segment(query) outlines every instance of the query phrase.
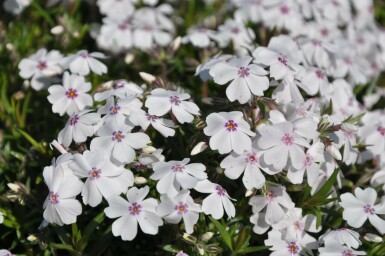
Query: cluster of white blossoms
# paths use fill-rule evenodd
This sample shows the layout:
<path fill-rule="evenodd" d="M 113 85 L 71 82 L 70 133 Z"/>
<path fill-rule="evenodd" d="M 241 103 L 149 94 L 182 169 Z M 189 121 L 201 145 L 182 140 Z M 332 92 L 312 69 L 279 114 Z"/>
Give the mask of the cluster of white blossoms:
<path fill-rule="evenodd" d="M 374 188 L 356 188 L 354 193 L 340 193 L 341 183 L 346 179 L 342 170 L 337 175 L 338 187 L 331 186 L 331 191 L 322 192 L 322 188 L 338 169 L 375 161 L 371 185 L 385 189 L 385 111 L 371 109 L 385 93 L 380 89 L 364 97 L 362 105 L 357 99 L 354 90 L 371 81 L 385 69 L 385 32 L 375 25 L 373 17 L 373 2 L 365 0 L 233 0 L 228 4 L 235 10 L 233 19 L 229 19 L 213 30 L 198 26 L 190 29 L 183 40 L 199 48 L 226 48 L 231 42 L 237 55 L 216 55 L 198 67 L 196 72 L 204 81 L 222 86 L 227 105 L 218 112 L 214 100 L 205 100 L 213 107 L 206 113 L 202 113 L 190 94 L 163 83 L 157 83 L 160 78 L 154 78 L 148 87 L 121 79 L 106 83 L 102 90 L 92 90 L 96 87 L 86 80 L 90 72 L 101 75 L 107 72 L 107 67 L 97 59 L 107 58 L 101 53 L 89 53 L 85 49 L 65 58 L 57 51 L 41 50 L 19 64 L 20 76 L 31 81 L 32 87 L 37 90 L 47 88 L 53 112 L 68 118 L 54 145 L 63 154 L 42 172 L 49 191 L 44 206 L 44 220 L 60 225 L 74 223 L 83 210 L 78 195 L 85 206 L 95 207 L 105 201 L 109 204 L 104 210 L 107 217 L 113 219 L 112 232 L 124 240 L 133 240 L 138 233 L 138 224 L 143 233 L 155 235 L 164 223 L 178 224 L 183 221 L 185 231 L 191 235 L 200 215 L 209 215 L 216 219 L 236 217 L 237 212 L 236 201 L 227 192 L 225 187 L 210 180 L 214 170 L 205 163 L 196 163 L 187 155 L 182 159 L 168 159 L 162 155 L 162 145 L 154 145 L 150 131 L 155 131 L 165 137 L 182 136 L 175 132 L 182 125 L 188 125 L 203 137 L 211 150 L 219 154 L 219 165 L 227 179 L 236 180 L 243 174 L 242 180 L 249 204 L 250 221 L 256 234 L 268 233 L 265 242 L 274 255 L 295 256 L 317 252 L 322 256 L 366 255 L 360 248 L 360 235 L 353 228 L 368 227 L 366 219 L 381 235 L 385 234 L 385 197 L 379 198 Z M 175 29 L 174 25 L 166 15 L 173 13 L 171 6 L 166 4 L 154 7 L 158 1 L 142 1 L 150 7 L 136 9 L 134 0 L 98 0 L 97 4 L 105 17 L 96 40 L 101 48 L 122 51 L 135 47 L 143 50 L 159 46 L 169 46 Z M 330 209 L 318 216 L 302 209 L 286 187 L 287 184 L 309 189 L 310 196 L 316 197 L 319 191 L 329 196 L 321 207 Z M 251 28 L 263 28 L 262 35 L 269 29 L 284 30 L 288 33 L 272 37 L 264 46 L 255 46 L 256 36 Z M 336 229 L 323 228 L 317 220 L 325 220 L 331 211 L 341 215 L 344 222 Z M 140 169 L 150 169 L 153 186 L 136 181 L 140 178 Z M 201 132 L 191 123 L 199 119 L 205 120 L 206 125 Z M 74 145 L 89 146 L 89 150 L 74 150 Z M 204 155 L 205 146 L 196 152 Z M 247 27 L 248 23 L 257 27 Z"/>

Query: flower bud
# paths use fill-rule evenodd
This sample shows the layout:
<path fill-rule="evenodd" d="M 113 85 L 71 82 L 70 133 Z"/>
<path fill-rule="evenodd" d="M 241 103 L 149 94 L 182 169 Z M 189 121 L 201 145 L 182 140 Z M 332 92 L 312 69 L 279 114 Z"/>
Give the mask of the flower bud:
<path fill-rule="evenodd" d="M 382 237 L 379 236 L 371 233 L 367 233 L 364 235 L 364 239 L 370 242 L 373 242 L 378 243 L 383 242 L 383 241 Z"/>
<path fill-rule="evenodd" d="M 204 233 L 201 237 L 201 240 L 205 242 L 209 241 L 213 236 L 215 234 L 212 232 L 208 232 Z"/>
<path fill-rule="evenodd" d="M 64 27 L 60 25 L 58 25 L 50 29 L 51 34 L 56 35 L 62 34 L 64 31 Z"/>
<path fill-rule="evenodd" d="M 333 145 L 330 145 L 326 147 L 326 151 L 328 151 L 333 157 L 334 158 L 339 161 L 340 160 L 342 159 L 342 156 L 339 150 Z"/>
<path fill-rule="evenodd" d="M 146 82 L 150 84 L 152 84 L 156 79 L 156 77 L 152 75 L 145 72 L 139 72 L 140 77 Z"/>
<path fill-rule="evenodd" d="M 199 142 L 192 150 L 190 154 L 192 155 L 196 155 L 204 151 L 208 146 L 206 142 Z"/>
<path fill-rule="evenodd" d="M 128 65 L 132 63 L 134 61 L 135 55 L 131 53 L 127 53 L 125 57 L 124 62 Z"/>
<path fill-rule="evenodd" d="M 147 179 L 145 178 L 140 176 L 136 176 L 134 179 L 134 183 L 137 185 L 142 185 L 147 183 Z"/>
<path fill-rule="evenodd" d="M 199 255 L 204 255 L 205 253 L 205 251 L 202 245 L 201 244 L 197 244 L 195 245 L 196 247 L 197 252 L 198 250 Z"/>
<path fill-rule="evenodd" d="M 197 238 L 189 234 L 185 233 L 183 235 L 183 239 L 188 243 L 192 244 L 196 244 L 197 240 Z"/>

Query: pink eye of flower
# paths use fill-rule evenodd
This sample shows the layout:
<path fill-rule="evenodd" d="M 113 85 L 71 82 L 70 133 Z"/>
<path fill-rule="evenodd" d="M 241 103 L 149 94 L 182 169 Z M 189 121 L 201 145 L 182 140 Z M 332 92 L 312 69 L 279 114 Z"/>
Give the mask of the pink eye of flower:
<path fill-rule="evenodd" d="M 325 28 L 324 28 L 320 30 L 321 35 L 325 37 L 329 35 L 329 30 Z"/>
<path fill-rule="evenodd" d="M 40 70 L 43 70 L 47 68 L 47 64 L 46 61 L 40 60 L 39 60 L 37 64 L 37 68 Z"/>
<path fill-rule="evenodd" d="M 113 135 L 112 138 L 113 141 L 118 140 L 116 141 L 121 142 L 125 137 L 125 135 L 123 135 L 122 131 L 116 131 L 118 132 L 114 131 L 112 135 Z"/>
<path fill-rule="evenodd" d="M 72 126 L 76 125 L 79 119 L 79 117 L 80 116 L 76 115 L 75 116 L 71 118 L 69 124 L 70 122 L 71 127 Z"/>
<path fill-rule="evenodd" d="M 286 133 L 281 139 L 281 140 L 285 145 L 289 146 L 294 144 L 294 137 L 289 134 Z"/>
<path fill-rule="evenodd" d="M 136 169 L 141 170 L 148 168 L 146 167 L 148 166 L 142 163 L 135 163 L 134 166 Z"/>
<path fill-rule="evenodd" d="M 153 26 L 150 25 L 146 25 L 144 28 L 145 31 L 150 32 L 154 30 Z"/>
<path fill-rule="evenodd" d="M 238 124 L 232 120 L 228 120 L 228 122 L 226 122 L 225 126 L 228 131 L 236 131 L 238 126 Z"/>
<path fill-rule="evenodd" d="M 319 40 L 314 39 L 311 41 L 314 46 L 321 46 L 322 44 L 323 43 Z"/>
<path fill-rule="evenodd" d="M 299 245 L 298 247 L 297 243 L 293 242 L 289 242 L 288 244 L 287 242 L 287 248 L 289 252 L 292 256 L 299 254 Z"/>
<path fill-rule="evenodd" d="M 282 54 L 280 54 L 279 58 L 278 56 L 278 61 L 285 65 L 286 67 L 287 65 L 288 61 L 286 56 Z"/>
<path fill-rule="evenodd" d="M 178 96 L 170 96 L 169 99 L 171 104 L 173 104 L 177 106 L 180 106 L 178 105 L 182 102 L 181 101 Z"/>
<path fill-rule="evenodd" d="M 377 132 L 379 132 L 381 136 L 383 136 L 384 138 L 385 134 L 385 128 L 381 126 L 377 128 Z"/>
<path fill-rule="evenodd" d="M 124 86 L 124 81 L 122 80 L 116 80 L 115 82 L 114 80 L 113 87 L 112 85 L 113 89 L 117 89 L 125 87 Z"/>
<path fill-rule="evenodd" d="M 57 193 L 51 192 L 50 192 L 48 196 L 49 200 L 51 204 L 58 204 L 59 202 L 59 195 Z"/>
<path fill-rule="evenodd" d="M 259 157 L 254 153 L 248 153 L 246 158 L 246 162 L 250 163 L 251 164 L 255 164 L 259 162 Z"/>
<path fill-rule="evenodd" d="M 295 229 L 299 231 L 303 231 L 304 229 L 304 223 L 300 221 L 295 221 L 294 224 Z"/>
<path fill-rule="evenodd" d="M 352 62 L 351 58 L 347 57 L 344 57 L 343 60 L 347 65 L 352 65 Z"/>
<path fill-rule="evenodd" d="M 285 15 L 289 13 L 290 11 L 289 7 L 285 5 L 284 5 L 280 7 L 280 11 L 282 15 L 283 13 Z"/>
<path fill-rule="evenodd" d="M 372 206 L 368 205 L 364 205 L 366 206 L 363 206 L 364 212 L 368 214 L 373 215 L 375 214 L 375 210 Z"/>
<path fill-rule="evenodd" d="M 119 30 L 122 30 L 123 31 L 127 29 L 128 28 L 128 24 L 126 23 L 122 23 L 118 25 Z"/>
<path fill-rule="evenodd" d="M 76 98 L 78 95 L 78 93 L 76 89 L 71 88 L 69 89 L 65 92 L 65 94 L 67 97 L 68 98 L 72 100 Z"/>
<path fill-rule="evenodd" d="M 188 212 L 188 205 L 182 202 L 180 202 L 176 205 L 175 205 L 174 209 L 179 213 L 177 214 L 181 214 L 180 215 Z"/>
<path fill-rule="evenodd" d="M 240 31 L 241 30 L 237 27 L 233 27 L 231 30 L 232 33 L 234 34 L 238 34 Z"/>
<path fill-rule="evenodd" d="M 300 108 L 295 111 L 297 115 L 301 117 L 305 117 L 306 115 L 306 111 L 302 108 Z"/>
<path fill-rule="evenodd" d="M 318 78 L 320 79 L 324 79 L 325 75 L 325 73 L 321 70 L 316 70 L 316 72 L 315 72 Z"/>
<path fill-rule="evenodd" d="M 224 190 L 222 186 L 218 185 L 216 187 L 217 194 L 221 196 L 225 196 L 226 195 L 226 191 L 225 188 Z"/>
<path fill-rule="evenodd" d="M 348 250 L 344 250 L 342 253 L 342 256 L 355 256 L 355 254 L 353 254 L 353 252 L 351 250 L 347 249 Z"/>
<path fill-rule="evenodd" d="M 250 73 L 249 71 L 251 70 L 249 68 L 241 67 L 238 69 L 238 76 L 242 78 L 248 77 Z"/>
<path fill-rule="evenodd" d="M 179 164 L 175 164 L 177 165 L 173 165 L 171 168 L 173 172 L 183 172 L 185 168 L 185 167 Z"/>
<path fill-rule="evenodd" d="M 313 162 L 313 158 L 310 154 L 306 154 L 306 157 L 304 161 L 304 166 L 311 166 Z"/>
<path fill-rule="evenodd" d="M 269 202 L 274 201 L 274 200 L 276 197 L 275 193 L 272 191 L 268 191 L 268 194 L 267 192 L 266 197 Z"/>
<path fill-rule="evenodd" d="M 110 115 L 116 115 L 120 109 L 120 106 L 119 105 L 115 105 L 115 106 L 110 107 Z"/>
<path fill-rule="evenodd" d="M 94 167 L 88 172 L 90 173 L 88 173 L 90 178 L 92 179 L 90 180 L 94 180 L 99 178 L 101 173 L 101 169 L 96 169 L 98 168 Z"/>
<path fill-rule="evenodd" d="M 343 131 L 344 134 L 346 138 L 351 138 L 349 139 L 355 138 L 355 134 L 353 132 L 347 131 Z"/>
<path fill-rule="evenodd" d="M 89 58 L 91 56 L 87 53 L 80 53 L 79 56 L 85 59 Z"/>
<path fill-rule="evenodd" d="M 134 215 L 139 215 L 141 211 L 142 206 L 139 204 L 135 202 L 131 204 L 128 209 L 131 215 L 136 216 Z"/>
<path fill-rule="evenodd" d="M 156 122 L 158 118 L 157 116 L 153 115 L 151 115 L 147 113 L 146 116 L 148 121 L 152 122 Z"/>

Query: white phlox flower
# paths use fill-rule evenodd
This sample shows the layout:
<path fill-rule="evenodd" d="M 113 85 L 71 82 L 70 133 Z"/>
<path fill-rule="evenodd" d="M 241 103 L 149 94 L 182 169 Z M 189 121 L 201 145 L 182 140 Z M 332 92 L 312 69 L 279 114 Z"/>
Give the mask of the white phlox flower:
<path fill-rule="evenodd" d="M 150 140 L 149 136 L 146 134 L 141 132 L 131 133 L 132 127 L 125 124 L 126 123 L 109 122 L 102 126 L 98 129 L 97 134 L 100 137 L 95 137 L 91 142 L 90 148 L 93 151 L 97 149 L 103 149 L 106 151 L 111 152 L 112 159 L 116 160 L 120 163 L 131 163 L 134 159 L 136 153 L 134 149 L 140 149 L 145 147 Z"/>
<path fill-rule="evenodd" d="M 250 130 L 250 126 L 243 118 L 243 113 L 238 111 L 231 112 L 227 112 L 213 113 L 207 116 L 206 120 L 207 126 L 204 130 L 205 135 L 211 136 L 209 143 L 211 150 L 218 150 L 220 154 L 225 154 L 233 151 L 238 154 L 242 154 L 246 150 L 251 150 L 251 140 L 249 136 L 255 136 L 255 133 Z"/>
<path fill-rule="evenodd" d="M 269 187 L 265 195 L 258 195 L 251 198 L 249 202 L 249 206 L 251 204 L 253 213 L 260 213 L 266 208 L 265 214 L 259 214 L 258 218 L 264 217 L 266 223 L 269 225 L 275 224 L 282 220 L 285 216 L 285 212 L 295 206 L 290 197 L 287 193 L 285 188 L 280 186 L 281 187 Z M 252 223 L 256 223 L 255 221 Z"/>
<path fill-rule="evenodd" d="M 12 13 L 13 15 L 17 15 L 21 13 L 27 6 L 29 6 L 32 1 L 33 0 L 5 0 L 7 1 L 3 2 L 3 6 L 6 11 Z"/>
<path fill-rule="evenodd" d="M 171 128 L 176 128 L 176 127 L 173 122 L 174 121 L 168 120 L 170 119 L 161 118 L 155 115 L 151 115 L 147 113 L 141 109 L 137 109 L 139 110 L 134 110 L 130 116 L 129 117 L 130 122 L 136 125 L 140 125 L 143 130 L 147 130 L 151 123 L 151 126 L 165 137 L 174 136 L 175 134 L 175 130 Z"/>
<path fill-rule="evenodd" d="M 362 243 L 359 238 L 359 233 L 355 231 L 345 228 L 341 228 L 334 230 L 330 231 L 321 237 L 320 236 L 320 240 L 321 240 L 328 244 L 331 242 L 336 242 L 342 245 L 346 244 L 349 248 L 353 248 L 357 249 Z"/>
<path fill-rule="evenodd" d="M 119 79 L 121 80 L 116 80 L 111 82 L 111 86 L 105 91 L 97 93 L 95 93 L 94 98 L 97 101 L 102 101 L 107 99 L 113 96 L 115 96 L 121 99 L 132 96 L 136 97 L 142 95 L 143 91 L 143 89 L 137 85 L 131 82 L 129 82 L 123 79 Z"/>
<path fill-rule="evenodd" d="M 308 240 L 307 237 L 298 238 L 294 240 L 286 240 L 281 232 L 277 230 L 273 230 L 268 233 L 268 239 L 265 240 L 265 246 L 273 246 L 269 250 L 273 251 L 272 256 L 296 256 L 305 255 L 306 253 L 311 254 L 311 250 L 317 248 L 317 244 L 312 240 Z"/>
<path fill-rule="evenodd" d="M 328 95 L 332 89 L 329 82 L 328 81 L 326 73 L 321 69 L 316 68 L 312 67 L 314 68 L 308 68 L 306 72 L 300 82 L 296 84 L 301 87 L 306 93 L 308 95 L 313 96 L 317 94 L 319 92 L 321 96 Z"/>
<path fill-rule="evenodd" d="M 53 50 L 49 52 L 45 48 L 39 49 L 36 53 L 26 58 L 21 60 L 18 66 L 20 70 L 19 75 L 24 79 L 31 79 L 31 84 L 32 88 L 38 91 L 42 89 L 47 87 L 53 80 L 52 76 L 54 76 L 62 73 L 62 69 L 59 65 L 60 61 L 63 57 L 59 51 Z"/>
<path fill-rule="evenodd" d="M 94 151 L 96 152 L 86 151 L 81 154 L 74 154 L 74 163 L 70 165 L 74 172 L 74 174 L 81 178 L 86 178 L 85 184 L 82 191 L 83 202 L 86 206 L 88 204 L 93 207 L 99 205 L 102 201 L 102 197 L 107 199 L 113 195 L 119 195 L 122 193 L 126 192 L 128 187 L 133 185 L 134 179 L 132 172 L 126 169 L 122 166 L 115 166 L 110 160 L 110 156 L 103 152 L 101 148 Z"/>
<path fill-rule="evenodd" d="M 122 20 L 128 18 L 134 13 L 135 9 L 134 2 L 135 4 L 136 0 L 122 0 L 118 1 L 114 0 L 97 0 L 97 4 L 99 7 L 100 13 L 110 17 L 118 18 Z"/>
<path fill-rule="evenodd" d="M 270 175 L 273 175 L 277 173 L 274 169 L 267 166 L 263 161 L 262 152 L 257 146 L 256 140 L 253 141 L 251 150 L 245 150 L 242 154 L 238 154 L 232 151 L 226 158 L 224 158 L 220 164 L 221 168 L 225 169 L 224 173 L 228 178 L 233 179 L 238 179 L 244 171 L 244 175 L 242 179 L 244 186 L 249 190 L 254 188 L 258 189 L 262 188 L 266 180 L 261 170 Z"/>
<path fill-rule="evenodd" d="M 168 222 L 173 224 L 177 224 L 183 219 L 185 225 L 186 233 L 190 234 L 194 232 L 193 227 L 197 222 L 199 217 L 199 213 L 202 212 L 200 204 L 196 204 L 190 195 L 190 190 L 181 190 L 175 197 L 169 198 L 165 195 L 161 195 L 161 202 L 157 209 L 158 213 L 162 218 Z"/>
<path fill-rule="evenodd" d="M 148 112 L 150 115 L 163 116 L 171 110 L 178 122 L 183 123 L 190 123 L 194 120 L 194 115 L 200 115 L 198 106 L 194 102 L 187 101 L 191 96 L 186 93 L 180 93 L 173 91 L 166 90 L 161 88 L 158 88 L 151 91 L 151 95 L 148 96 L 144 105 L 148 108 Z"/>
<path fill-rule="evenodd" d="M 154 151 L 150 152 L 144 152 L 140 155 L 138 157 L 138 161 L 136 162 L 134 162 L 133 166 L 137 169 L 141 169 L 152 168 L 153 164 L 157 162 L 164 162 L 165 158 L 163 154 L 162 156 L 163 149 L 155 149 Z"/>
<path fill-rule="evenodd" d="M 154 173 L 149 177 L 154 180 L 159 180 L 156 187 L 159 193 L 163 194 L 167 194 L 168 197 L 172 197 L 176 196 L 181 189 L 189 189 L 193 188 L 197 185 L 198 181 L 202 180 L 207 179 L 207 174 L 205 173 L 206 167 L 202 164 L 198 163 L 194 163 L 188 164 L 190 160 L 189 158 L 186 158 L 181 161 L 177 161 L 161 162 L 153 163 L 153 167 Z"/>
<path fill-rule="evenodd" d="M 103 53 L 97 52 L 90 53 L 86 50 L 81 50 L 75 54 L 71 54 L 64 58 L 60 63 L 65 69 L 69 69 L 72 73 L 78 74 L 82 76 L 88 75 L 91 71 L 99 75 L 107 73 L 107 66 L 98 60 L 96 59 L 104 59 L 107 57 Z"/>
<path fill-rule="evenodd" d="M 48 88 L 49 93 L 48 100 L 52 104 L 52 111 L 62 116 L 65 113 L 72 115 L 84 109 L 89 106 L 92 106 L 93 102 L 92 98 L 87 92 L 91 90 L 91 83 L 85 81 L 84 77 L 76 75 L 71 75 L 66 71 L 63 76 L 63 85 L 53 85 Z"/>
<path fill-rule="evenodd" d="M 58 138 L 58 142 L 65 147 L 69 147 L 69 146 L 73 140 L 77 143 L 86 142 L 87 138 L 94 134 L 94 125 L 100 121 L 100 115 L 97 113 L 89 113 L 93 110 L 83 110 L 78 113 L 71 115 L 68 120 L 65 126 L 59 133 Z"/>
<path fill-rule="evenodd" d="M 210 75 L 212 76 L 215 83 L 223 85 L 231 81 L 226 90 L 226 94 L 229 100 L 232 101 L 238 100 L 242 105 L 251 99 L 252 95 L 263 96 L 263 92 L 269 88 L 269 80 L 267 77 L 268 72 L 261 67 L 255 64 L 250 64 L 252 57 L 243 57 L 241 58 L 233 58 L 227 62 L 222 62 L 217 64 L 210 69 Z"/>
<path fill-rule="evenodd" d="M 385 214 L 385 201 L 383 197 L 381 203 L 374 205 L 377 198 L 377 192 L 373 188 L 369 187 L 364 190 L 358 187 L 354 191 L 355 195 L 349 193 L 345 193 L 340 196 L 341 200 L 340 204 L 344 209 L 343 215 L 343 219 L 347 221 L 348 225 L 357 228 L 361 227 L 368 218 L 369 221 L 376 229 L 380 234 L 385 234 L 385 220 L 379 217 L 378 214 Z"/>
<path fill-rule="evenodd" d="M 127 98 L 121 99 L 116 100 L 116 103 L 114 98 L 111 98 L 107 99 L 106 104 L 98 109 L 98 113 L 100 114 L 104 114 L 105 115 L 103 119 L 105 123 L 112 122 L 122 123 L 126 121 L 126 120 L 130 115 L 132 112 L 140 110 L 143 104 L 140 100 L 132 96 L 128 96 Z"/>
<path fill-rule="evenodd" d="M 9 251 L 4 249 L 0 249 L 0 256 L 15 256 Z"/>
<path fill-rule="evenodd" d="M 83 188 L 83 184 L 78 177 L 76 177 L 71 169 L 69 169 L 69 164 L 73 159 L 70 154 L 64 154 L 57 158 L 56 163 L 50 166 L 45 167 L 43 172 L 44 180 L 48 188 L 49 193 L 43 205 L 44 210 L 43 217 L 48 222 L 57 224 L 61 226 L 64 224 L 68 225 L 76 222 L 77 216 L 81 214 L 82 210 L 82 207 L 79 201 L 74 198 L 80 193 Z"/>
<path fill-rule="evenodd" d="M 210 72 L 210 69 L 216 65 L 216 64 L 224 62 L 228 62 L 233 58 L 235 58 L 235 56 L 231 55 L 221 55 L 220 53 L 211 58 L 206 62 L 199 65 L 196 69 L 195 76 L 199 75 L 200 78 L 204 81 L 206 81 L 212 79 L 212 77 L 209 72 Z"/>
<path fill-rule="evenodd" d="M 137 236 L 138 223 L 140 228 L 144 233 L 154 235 L 158 233 L 159 226 L 163 226 L 163 222 L 156 210 L 158 203 L 156 199 L 152 198 L 145 199 L 149 192 L 149 186 L 144 187 L 139 189 L 135 187 L 129 189 L 126 195 L 128 201 L 125 199 L 117 195 L 112 196 L 107 199 L 109 206 L 103 210 L 108 218 L 118 218 L 112 225 L 112 232 L 114 236 L 121 236 L 122 240 L 126 241 L 127 240 L 131 241 Z"/>
<path fill-rule="evenodd" d="M 100 29 L 100 33 L 98 35 L 96 39 L 99 47 L 108 50 L 112 50 L 113 52 L 117 51 L 118 52 L 129 49 L 133 47 L 133 39 L 132 30 L 133 26 L 129 20 L 121 20 L 120 18 L 112 17 L 107 17 L 103 19 L 103 23 Z"/>
<path fill-rule="evenodd" d="M 304 137 L 298 135 L 295 131 L 294 125 L 290 122 L 283 122 L 267 126 L 263 126 L 258 130 L 261 135 L 257 142 L 259 147 L 264 150 L 263 156 L 265 163 L 269 165 L 273 165 L 277 170 L 282 170 L 287 164 L 289 158 L 291 159 L 290 163 L 295 169 L 299 169 L 303 167 L 303 164 L 306 158 L 304 151 L 304 147 L 311 147 L 307 141 Z"/>
<path fill-rule="evenodd" d="M 267 8 L 263 14 L 264 23 L 270 28 L 286 29 L 290 31 L 295 34 L 296 34 L 299 29 L 303 23 L 301 13 L 300 15 L 298 3 L 291 1 L 280 1 L 280 3 L 269 8 Z"/>
<path fill-rule="evenodd" d="M 198 28 L 192 27 L 194 28 L 189 28 L 187 32 L 187 35 L 183 37 L 182 42 L 185 43 L 191 42 L 192 45 L 199 48 L 206 48 L 210 46 L 213 35 L 215 35 L 215 31 L 210 30 L 205 28 Z"/>
<path fill-rule="evenodd" d="M 0 224 L 2 224 L 4 220 L 4 217 L 2 212 L 0 212 Z"/>
<path fill-rule="evenodd" d="M 217 184 L 213 183 L 208 180 L 203 180 L 198 182 L 194 189 L 202 193 L 210 193 L 210 195 L 205 198 L 202 203 L 202 211 L 207 215 L 212 215 L 213 219 L 218 219 L 222 218 L 225 211 L 229 218 L 233 218 L 235 215 L 235 208 L 233 204 L 230 199 L 235 200 L 230 197 L 225 189 L 221 186 Z"/>
<path fill-rule="evenodd" d="M 320 253 L 319 255 L 322 256 L 351 256 L 349 255 L 355 256 L 362 255 L 366 255 L 366 252 L 362 251 L 357 251 L 346 246 L 344 246 L 340 244 L 336 241 L 330 241 L 326 243 L 325 242 L 325 247 L 322 247 L 318 249 Z"/>
<path fill-rule="evenodd" d="M 321 231 L 322 227 L 316 228 L 316 216 L 309 214 L 305 216 L 302 215 L 302 208 L 293 208 L 288 210 L 284 219 L 277 223 L 273 225 L 273 229 L 281 230 L 285 230 L 284 234 L 284 238 L 289 241 L 300 239 L 304 239 L 310 242 L 315 243 L 318 241 L 313 237 L 306 232 L 317 233 Z"/>

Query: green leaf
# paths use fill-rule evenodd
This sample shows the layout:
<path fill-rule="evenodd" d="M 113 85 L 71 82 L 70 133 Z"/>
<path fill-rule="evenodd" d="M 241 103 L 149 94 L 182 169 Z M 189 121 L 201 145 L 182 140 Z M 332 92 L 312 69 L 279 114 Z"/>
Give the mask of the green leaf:
<path fill-rule="evenodd" d="M 264 251 L 270 248 L 271 247 L 265 246 L 256 246 L 254 247 L 249 247 L 243 248 L 236 253 L 241 254 L 245 254 L 257 252 Z"/>
<path fill-rule="evenodd" d="M 227 232 L 225 227 L 219 222 L 211 217 L 209 217 L 211 221 L 217 229 L 219 232 L 224 242 L 228 247 L 231 251 L 233 251 L 233 247 L 231 237 L 231 235 Z"/>
<path fill-rule="evenodd" d="M 90 239 L 93 234 L 94 231 L 96 227 L 102 223 L 105 217 L 104 212 L 102 212 L 96 216 L 87 226 L 85 229 L 84 233 L 84 237 L 86 242 Z"/>
<path fill-rule="evenodd" d="M 52 243 L 50 244 L 53 248 L 57 249 L 66 250 L 72 252 L 76 252 L 71 245 L 65 244 L 60 244 Z"/>
<path fill-rule="evenodd" d="M 238 233 L 237 240 L 236 239 L 234 251 L 237 252 L 246 246 L 250 238 L 250 227 L 246 226 Z"/>
<path fill-rule="evenodd" d="M 37 142 L 34 138 L 24 131 L 20 129 L 17 129 L 18 132 L 26 139 L 31 143 L 33 147 L 34 147 L 39 151 L 44 154 L 45 152 L 45 151 L 44 147 Z"/>
<path fill-rule="evenodd" d="M 325 199 L 330 193 L 331 188 L 332 188 L 336 181 L 338 173 L 339 173 L 340 169 L 338 168 L 337 168 L 330 177 L 320 190 L 311 198 L 314 198 L 320 200 Z"/>

